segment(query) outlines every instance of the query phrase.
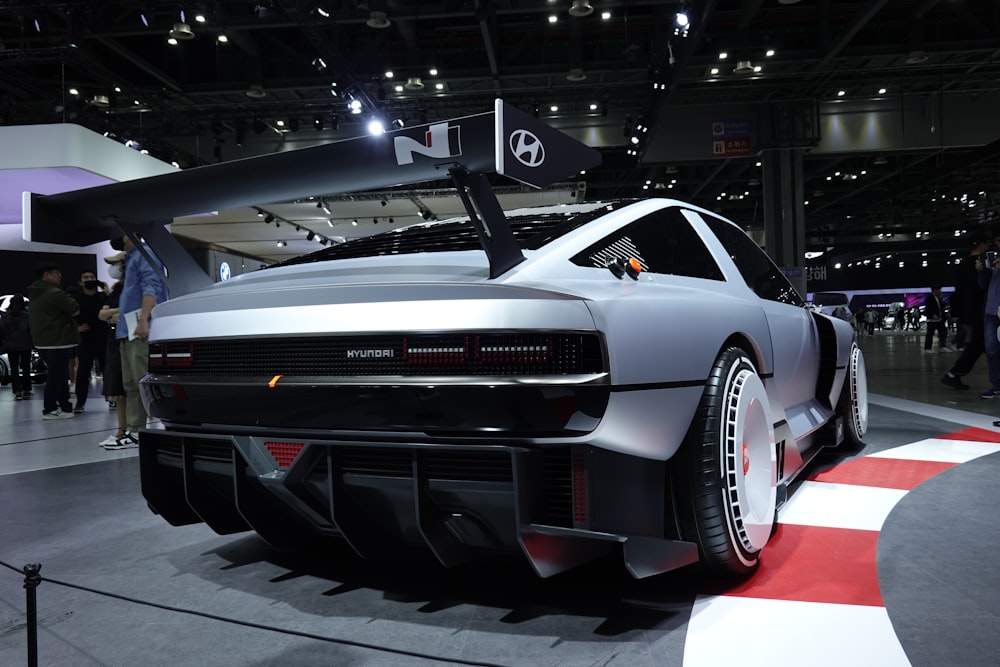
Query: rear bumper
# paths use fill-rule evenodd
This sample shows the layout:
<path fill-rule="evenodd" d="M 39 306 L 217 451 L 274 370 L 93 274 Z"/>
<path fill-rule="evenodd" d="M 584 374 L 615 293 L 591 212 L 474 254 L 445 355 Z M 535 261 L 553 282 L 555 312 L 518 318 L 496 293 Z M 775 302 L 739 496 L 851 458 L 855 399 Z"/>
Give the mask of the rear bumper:
<path fill-rule="evenodd" d="M 344 538 L 362 558 L 385 558 L 402 544 L 426 546 L 445 567 L 459 565 L 491 552 L 522 552 L 540 576 L 547 577 L 607 554 L 620 544 L 627 569 L 638 578 L 673 569 L 698 560 L 696 545 L 678 540 L 666 485 L 666 462 L 643 459 L 583 445 L 542 447 L 511 444 L 394 442 L 259 435 L 206 434 L 154 430 L 140 433 L 141 491 L 152 509 L 174 525 L 204 522 L 221 535 L 253 529 L 272 544 L 294 544 L 327 536 Z"/>

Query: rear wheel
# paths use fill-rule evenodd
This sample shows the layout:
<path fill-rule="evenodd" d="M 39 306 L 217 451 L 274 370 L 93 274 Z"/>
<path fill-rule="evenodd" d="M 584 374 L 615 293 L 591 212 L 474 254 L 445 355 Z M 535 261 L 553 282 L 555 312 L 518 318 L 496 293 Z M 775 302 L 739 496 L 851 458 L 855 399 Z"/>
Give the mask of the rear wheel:
<path fill-rule="evenodd" d="M 852 343 L 852 347 L 849 355 L 847 373 L 838 404 L 838 414 L 843 418 L 844 426 L 844 438 L 843 447 L 855 451 L 862 449 L 864 445 L 862 439 L 867 431 L 868 421 L 867 379 L 865 364 L 862 352 L 856 343 Z"/>
<path fill-rule="evenodd" d="M 776 511 L 776 454 L 772 419 L 765 389 L 753 363 L 743 350 L 734 347 L 723 350 L 714 364 L 694 420 L 672 467 L 673 485 L 683 537 L 698 544 L 703 562 L 713 570 L 734 575 L 750 574 L 758 565 L 761 552 L 771 535 Z"/>

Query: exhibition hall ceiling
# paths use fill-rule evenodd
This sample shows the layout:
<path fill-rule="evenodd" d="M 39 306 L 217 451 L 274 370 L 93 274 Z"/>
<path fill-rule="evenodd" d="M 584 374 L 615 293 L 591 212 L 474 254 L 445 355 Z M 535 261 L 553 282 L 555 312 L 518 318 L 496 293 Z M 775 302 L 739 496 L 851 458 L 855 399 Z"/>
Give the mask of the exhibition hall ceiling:
<path fill-rule="evenodd" d="M 754 231 L 763 228 L 761 155 L 784 146 L 803 150 L 805 216 L 810 248 L 862 247 L 881 237 L 886 244 L 930 239 L 935 246 L 965 247 L 955 236 L 1000 223 L 1000 130 L 976 118 L 1000 116 L 1000 3 L 990 0 L 687 0 L 682 2 L 629 0 L 249 1 L 68 0 L 55 2 L 13 0 L 0 7 L 0 122 L 10 125 L 74 122 L 147 150 L 159 159 L 187 168 L 363 135 L 372 119 L 407 126 L 488 111 L 497 96 L 600 148 L 603 165 L 540 194 L 498 179 L 506 205 L 667 195 L 718 211 Z M 431 216 L 444 217 L 458 210 L 443 181 L 425 187 L 299 202 L 261 202 L 263 210 L 230 211 L 178 221 L 176 232 L 268 260 L 302 252 L 307 231 L 338 241 Z M 808 128 L 792 145 L 756 139 L 747 154 L 728 146 L 718 156 L 675 153 L 657 140 L 699 132 L 691 118 L 766 125 L 786 113 Z M 840 108 L 860 117 L 872 109 L 901 136 L 922 139 L 834 152 L 818 146 L 830 133 Z M 638 133 L 638 155 L 628 154 Z M 679 11 L 689 23 L 678 27 Z"/>

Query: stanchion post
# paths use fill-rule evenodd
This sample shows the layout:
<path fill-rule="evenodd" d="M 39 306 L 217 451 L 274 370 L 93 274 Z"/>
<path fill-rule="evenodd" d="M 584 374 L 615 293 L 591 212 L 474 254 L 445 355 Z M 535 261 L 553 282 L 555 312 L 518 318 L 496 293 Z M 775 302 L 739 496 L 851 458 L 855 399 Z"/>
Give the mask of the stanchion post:
<path fill-rule="evenodd" d="M 26 616 L 27 638 L 27 667 L 37 667 L 38 663 L 37 638 L 37 607 L 36 590 L 42 579 L 40 575 L 41 563 L 34 563 L 23 566 L 24 580 L 24 588 L 26 592 Z"/>

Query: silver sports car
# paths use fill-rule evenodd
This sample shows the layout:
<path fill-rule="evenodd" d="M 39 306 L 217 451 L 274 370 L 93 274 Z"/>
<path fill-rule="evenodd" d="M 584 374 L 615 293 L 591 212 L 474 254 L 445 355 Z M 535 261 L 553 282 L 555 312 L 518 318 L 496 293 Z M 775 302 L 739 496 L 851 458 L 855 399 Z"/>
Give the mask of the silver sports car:
<path fill-rule="evenodd" d="M 868 423 L 864 360 L 848 323 L 810 311 L 768 256 L 738 226 L 707 211 L 673 200 L 653 200 L 583 204 L 510 211 L 506 217 L 524 258 L 496 277 L 468 220 L 423 223 L 330 248 L 163 303 L 155 309 L 149 369 L 141 389 L 149 410 L 166 428 L 141 435 L 142 487 L 150 506 L 174 524 L 204 521 L 221 534 L 252 529 L 278 545 L 324 536 L 341 536 L 362 556 L 384 555 L 403 544 L 424 544 L 446 566 L 495 551 L 523 552 L 540 576 L 549 576 L 620 547 L 629 572 L 640 578 L 699 560 L 725 573 L 747 573 L 757 566 L 789 484 L 822 446 L 859 445 Z"/>
<path fill-rule="evenodd" d="M 807 309 L 780 270 L 742 229 L 714 214 L 672 199 L 595 203 L 503 212 L 486 176 L 493 172 L 539 188 L 598 165 L 602 155 L 499 99 L 493 111 L 396 131 L 60 194 L 25 196 L 25 239 L 85 245 L 126 232 L 168 283 L 172 298 L 152 312 L 149 371 L 140 388 L 148 410 L 164 427 L 140 433 L 141 489 L 151 508 L 174 525 L 203 521 L 220 533 L 254 530 L 271 543 L 293 545 L 341 537 L 364 558 L 396 554 L 402 545 L 420 545 L 449 566 L 501 552 L 523 554 L 539 575 L 546 577 L 617 550 L 634 577 L 648 576 L 699 561 L 722 573 L 745 574 L 757 567 L 790 483 L 823 447 L 859 446 L 868 422 L 865 365 L 848 323 Z M 176 215 L 451 178 L 469 218 L 425 223 L 342 244 L 215 286 L 162 225 Z M 156 261 L 136 241 L 141 232 Z"/>

